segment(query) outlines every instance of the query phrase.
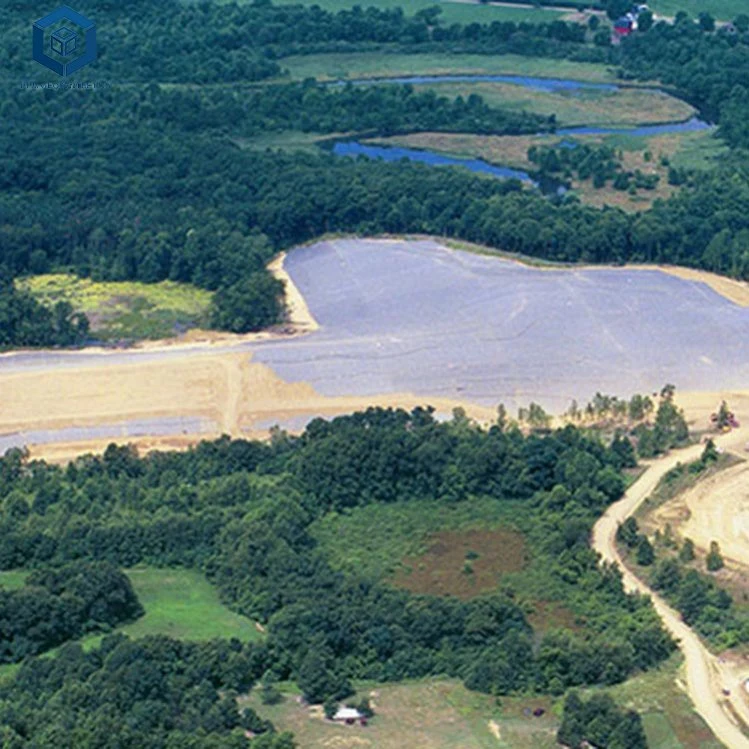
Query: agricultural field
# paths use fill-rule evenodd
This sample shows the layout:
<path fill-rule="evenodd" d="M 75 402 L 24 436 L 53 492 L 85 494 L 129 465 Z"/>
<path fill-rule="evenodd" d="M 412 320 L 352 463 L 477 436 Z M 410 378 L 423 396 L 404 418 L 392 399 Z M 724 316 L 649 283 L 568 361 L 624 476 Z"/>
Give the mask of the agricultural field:
<path fill-rule="evenodd" d="M 377 713 L 367 727 L 344 727 L 324 720 L 320 708 L 310 708 L 299 702 L 297 690 L 291 685 L 283 685 L 284 700 L 275 706 L 262 705 L 257 691 L 242 699 L 281 729 L 293 731 L 300 745 L 308 749 L 342 747 L 402 749 L 404 736 L 408 736 L 408 745 L 414 749 L 549 749 L 558 746 L 555 739 L 561 713 L 561 700 L 533 696 L 495 698 L 469 691 L 457 681 L 448 679 L 434 679 L 398 684 L 358 684 L 357 700 L 368 695 Z M 681 657 L 676 655 L 657 671 L 641 675 L 608 690 L 621 705 L 641 711 L 650 749 L 720 749 L 706 726 L 696 714 L 679 684 L 681 676 Z M 538 707 L 545 711 L 539 718 L 531 715 Z"/>
<path fill-rule="evenodd" d="M 563 59 L 559 60 L 510 55 L 497 56 L 472 54 L 421 54 L 417 55 L 370 53 L 342 53 L 301 55 L 284 58 L 279 62 L 295 81 L 311 77 L 321 80 L 353 79 L 411 75 L 473 74 L 478 75 L 520 75 L 551 78 L 567 78 L 589 82 L 613 83 L 617 81 L 614 69 L 602 64 L 577 62 Z"/>
<path fill-rule="evenodd" d="M 68 301 L 77 312 L 82 312 L 88 317 L 93 337 L 102 341 L 168 338 L 191 328 L 205 326 L 212 293 L 187 284 L 164 281 L 154 284 L 134 282 L 98 282 L 68 274 L 44 274 L 16 280 L 16 286 L 31 293 L 37 300 L 46 305 L 52 305 L 58 301 Z"/>
<path fill-rule="evenodd" d="M 442 506 L 438 514 L 433 512 L 433 502 L 398 503 L 394 506 L 375 504 L 360 508 L 346 515 L 331 513 L 315 523 L 311 530 L 333 565 L 343 571 L 360 573 L 371 579 L 395 578 L 404 582 L 411 568 L 418 566 L 420 558 L 432 551 L 430 563 L 440 565 L 439 555 L 434 554 L 435 535 L 449 530 L 455 548 L 460 548 L 471 539 L 465 533 L 480 529 L 484 532 L 499 531 L 510 536 L 520 536 L 519 542 L 512 544 L 505 557 L 494 559 L 497 573 L 522 569 L 526 560 L 521 537 L 512 526 L 511 518 L 520 508 L 513 503 L 486 499 L 475 499 L 448 507 Z M 458 570 L 462 569 L 465 553 L 479 548 L 466 547 L 459 562 Z"/>

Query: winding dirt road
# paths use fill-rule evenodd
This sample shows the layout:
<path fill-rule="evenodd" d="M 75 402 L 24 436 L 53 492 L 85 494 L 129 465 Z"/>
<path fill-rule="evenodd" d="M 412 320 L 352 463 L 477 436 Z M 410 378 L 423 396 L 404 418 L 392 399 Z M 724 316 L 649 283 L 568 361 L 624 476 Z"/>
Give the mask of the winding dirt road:
<path fill-rule="evenodd" d="M 740 725 L 749 726 L 749 709 L 743 684 L 749 673 L 738 673 L 707 650 L 697 635 L 683 623 L 680 615 L 629 570 L 625 565 L 616 547 L 615 536 L 618 524 L 630 516 L 653 491 L 662 477 L 678 463 L 685 463 L 698 459 L 703 449 L 701 444 L 674 452 L 648 464 L 647 470 L 629 489 L 623 499 L 611 506 L 595 525 L 593 533 L 593 546 L 606 561 L 617 563 L 622 570 L 625 589 L 649 595 L 666 628 L 678 642 L 686 662 L 687 690 L 695 708 L 719 740 L 731 749 L 749 749 L 749 738 L 743 731 Z M 715 439 L 717 445 L 728 450 L 735 450 L 747 442 L 749 429 L 743 428 Z M 730 694 L 726 696 L 723 690 L 729 690 Z"/>

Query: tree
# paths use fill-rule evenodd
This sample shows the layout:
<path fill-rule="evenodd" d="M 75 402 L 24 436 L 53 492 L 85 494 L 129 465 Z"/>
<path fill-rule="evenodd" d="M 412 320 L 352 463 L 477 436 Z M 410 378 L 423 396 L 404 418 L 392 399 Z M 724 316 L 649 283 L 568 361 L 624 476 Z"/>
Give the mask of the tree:
<path fill-rule="evenodd" d="M 706 12 L 701 12 L 698 17 L 698 21 L 700 29 L 705 32 L 711 32 L 715 31 L 715 20 L 712 15 Z"/>
<path fill-rule="evenodd" d="M 611 20 L 616 20 L 631 10 L 632 4 L 631 0 L 605 0 L 606 13 Z"/>
<path fill-rule="evenodd" d="M 323 706 L 324 710 L 325 717 L 331 721 L 337 713 L 339 704 L 337 699 L 333 697 L 328 697 L 325 701 Z"/>
<path fill-rule="evenodd" d="M 695 558 L 695 553 L 694 544 L 692 540 L 686 537 L 679 552 L 679 560 L 685 563 L 692 562 Z"/>
<path fill-rule="evenodd" d="M 608 740 L 607 749 L 648 749 L 648 744 L 640 715 L 633 711 L 628 711 L 624 716 L 616 725 Z"/>
<path fill-rule="evenodd" d="M 638 565 L 647 566 L 653 564 L 655 557 L 653 546 L 645 535 L 642 535 L 637 543 L 636 552 L 636 560 Z"/>
<path fill-rule="evenodd" d="M 718 541 L 711 541 L 709 551 L 706 557 L 706 567 L 709 572 L 716 572 L 724 567 L 724 560 L 720 551 Z"/>
<path fill-rule="evenodd" d="M 720 405 L 718 412 L 717 411 L 716 427 L 720 430 L 731 426 L 732 418 L 732 414 L 725 400 L 723 400 Z"/>
<path fill-rule="evenodd" d="M 639 530 L 637 522 L 634 517 L 629 517 L 617 527 L 616 540 L 621 543 L 623 543 L 630 549 L 635 547 L 639 539 Z"/>
<path fill-rule="evenodd" d="M 740 14 L 734 19 L 733 23 L 738 32 L 743 33 L 749 30 L 749 15 L 745 14 Z"/>
<path fill-rule="evenodd" d="M 657 590 L 661 590 L 668 594 L 673 594 L 677 592 L 681 579 L 681 571 L 678 562 L 670 557 L 659 561 L 655 568 L 652 580 L 653 587 Z"/>
<path fill-rule="evenodd" d="M 271 672 L 267 672 L 261 682 L 261 702 L 265 705 L 275 705 L 282 701 L 283 698 L 281 693 L 277 687 L 277 682 Z"/>
<path fill-rule="evenodd" d="M 719 458 L 719 454 L 714 442 L 712 439 L 708 439 L 706 443 L 700 459 L 700 463 L 704 467 L 718 460 Z"/>
<path fill-rule="evenodd" d="M 653 13 L 649 10 L 645 10 L 640 12 L 637 19 L 638 30 L 642 32 L 646 32 L 652 28 L 654 19 L 653 18 Z"/>
<path fill-rule="evenodd" d="M 283 309 L 282 302 L 284 287 L 283 282 L 275 278 L 267 271 L 253 273 L 230 286 L 222 287 L 215 293 L 210 312 L 211 326 L 236 333 L 242 333 L 259 330 L 280 321 Z"/>

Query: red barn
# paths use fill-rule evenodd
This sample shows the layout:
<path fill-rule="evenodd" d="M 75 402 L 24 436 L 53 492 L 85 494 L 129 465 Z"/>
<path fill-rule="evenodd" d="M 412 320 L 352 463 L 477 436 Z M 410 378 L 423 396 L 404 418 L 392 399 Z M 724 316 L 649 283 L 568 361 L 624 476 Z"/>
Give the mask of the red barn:
<path fill-rule="evenodd" d="M 632 19 L 626 17 L 622 17 L 614 23 L 614 30 L 615 34 L 621 37 L 631 34 L 634 28 L 634 23 Z"/>

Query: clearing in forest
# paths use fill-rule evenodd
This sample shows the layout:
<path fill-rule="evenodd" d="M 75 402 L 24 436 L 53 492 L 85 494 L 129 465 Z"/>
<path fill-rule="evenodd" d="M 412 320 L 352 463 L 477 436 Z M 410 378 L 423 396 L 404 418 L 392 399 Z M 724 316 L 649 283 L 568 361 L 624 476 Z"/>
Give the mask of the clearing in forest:
<path fill-rule="evenodd" d="M 394 584 L 417 594 L 450 595 L 465 599 L 496 589 L 503 573 L 520 572 L 528 561 L 526 546 L 523 535 L 511 529 L 502 528 L 491 530 L 439 531 L 428 538 L 426 551 L 420 555 L 405 557 L 393 580 Z"/>

